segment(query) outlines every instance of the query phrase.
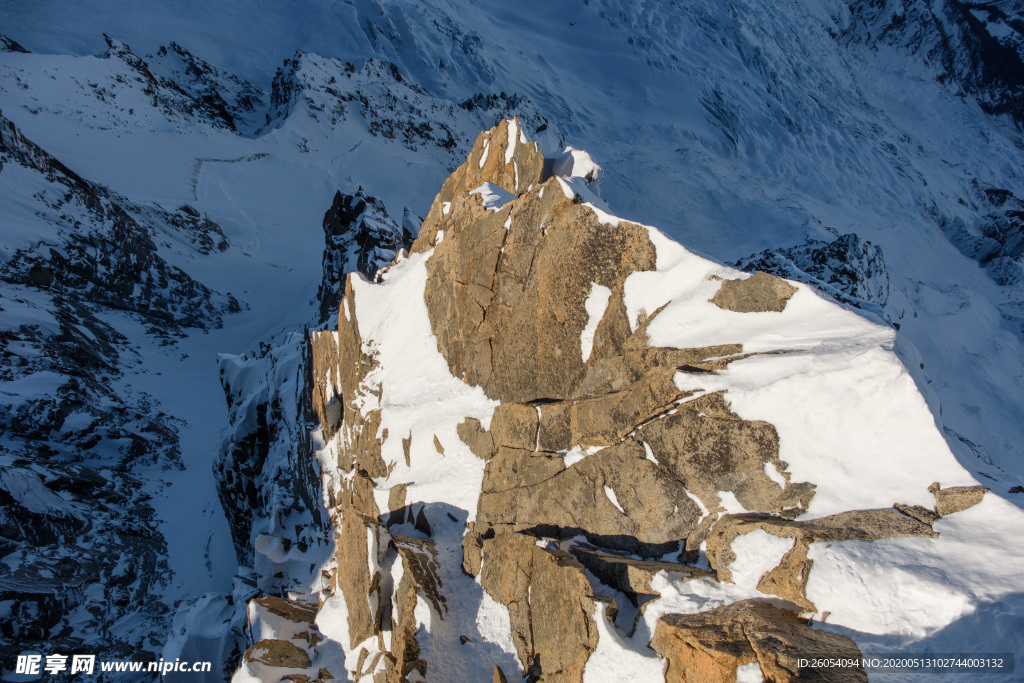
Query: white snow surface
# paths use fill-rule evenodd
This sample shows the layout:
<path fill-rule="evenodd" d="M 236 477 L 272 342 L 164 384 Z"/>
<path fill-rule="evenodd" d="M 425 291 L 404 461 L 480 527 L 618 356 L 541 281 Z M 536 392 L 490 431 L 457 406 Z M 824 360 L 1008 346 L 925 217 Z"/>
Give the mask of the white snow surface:
<path fill-rule="evenodd" d="M 604 314 L 611 296 L 611 290 L 604 286 L 592 283 L 590 293 L 585 302 L 585 309 L 588 315 L 588 320 L 581 334 L 581 350 L 583 361 L 586 362 L 590 357 L 597 327 Z"/>
<path fill-rule="evenodd" d="M 487 398 L 480 387 L 471 387 L 450 374 L 446 360 L 439 353 L 423 299 L 427 276 L 425 263 L 430 253 L 419 253 L 400 261 L 388 271 L 384 284 L 369 283 L 363 279 L 355 280 L 356 315 L 364 345 L 364 351 L 375 358 L 377 366 L 367 379 L 366 384 L 384 389 L 380 404 L 367 405 L 368 409 L 381 408 L 381 433 L 387 428 L 389 437 L 383 444 L 381 453 L 386 464 L 395 466 L 385 488 L 402 483 L 409 484 L 407 501 L 447 503 L 461 509 L 470 521 L 474 519 L 485 463 L 473 454 L 457 435 L 456 426 L 467 417 L 475 417 L 488 426 L 491 412 L 499 403 Z M 405 465 L 401 439 L 411 435 L 410 466 Z M 442 457 L 434 446 L 435 436 L 446 451 Z"/>
<path fill-rule="evenodd" d="M 504 205 L 515 199 L 515 195 L 507 191 L 495 184 L 486 182 L 468 193 L 472 195 L 476 194 L 480 195 L 482 205 L 489 210 L 496 212 L 501 210 Z"/>

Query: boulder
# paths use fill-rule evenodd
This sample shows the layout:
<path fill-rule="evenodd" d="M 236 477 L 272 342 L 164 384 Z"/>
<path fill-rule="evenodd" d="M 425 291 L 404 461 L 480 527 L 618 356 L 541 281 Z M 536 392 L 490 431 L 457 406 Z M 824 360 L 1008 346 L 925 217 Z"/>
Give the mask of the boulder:
<path fill-rule="evenodd" d="M 697 614 L 667 614 L 658 620 L 651 646 L 660 655 L 668 660 L 665 676 L 666 683 L 736 683 L 738 666 L 757 662 L 764 679 L 776 683 L 794 683 L 807 680 L 840 683 L 867 682 L 867 676 L 861 668 L 825 668 L 800 666 L 799 660 L 819 657 L 859 659 L 862 653 L 853 641 L 843 636 L 813 629 L 790 612 L 760 601 L 745 600 Z"/>
<path fill-rule="evenodd" d="M 942 488 L 937 481 L 928 488 L 935 495 L 936 503 L 935 511 L 941 517 L 968 509 L 980 503 L 988 489 L 980 486 L 966 487 L 954 487 Z"/>
<path fill-rule="evenodd" d="M 266 639 L 259 641 L 246 650 L 243 656 L 243 662 L 256 663 L 275 668 L 293 668 L 303 669 L 311 667 L 311 661 L 307 652 L 290 641 L 273 639 Z"/>
<path fill-rule="evenodd" d="M 763 272 L 758 272 L 751 277 L 739 280 L 723 280 L 718 292 L 710 301 L 723 309 L 736 312 L 782 312 L 789 300 L 797 291 L 796 287 L 773 275 Z"/>

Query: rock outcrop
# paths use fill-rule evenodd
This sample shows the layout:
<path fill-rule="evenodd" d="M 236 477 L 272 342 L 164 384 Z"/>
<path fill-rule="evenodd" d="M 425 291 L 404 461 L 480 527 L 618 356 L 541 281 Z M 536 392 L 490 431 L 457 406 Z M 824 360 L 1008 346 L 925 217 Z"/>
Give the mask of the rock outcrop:
<path fill-rule="evenodd" d="M 807 594 L 817 544 L 937 536 L 931 523 L 980 501 L 984 489 L 934 486 L 935 511 L 921 504 L 927 486 L 890 506 L 810 515 L 822 482 L 804 481 L 787 462 L 777 426 L 735 407 L 722 380 L 741 361 L 783 362 L 794 352 L 783 345 L 745 350 L 743 332 L 717 334 L 707 346 L 665 345 L 665 319 L 680 320 L 670 297 L 646 309 L 632 283 L 663 268 L 663 237 L 643 226 L 609 216 L 594 193 L 601 172 L 581 158 L 579 175 L 559 176 L 569 166 L 547 158 L 512 119 L 479 136 L 467 160 L 443 184 L 409 253 L 378 273 L 348 275 L 336 331 L 313 333 L 311 344 L 312 408 L 339 475 L 326 497 L 337 539 L 330 591 L 344 600 L 346 668 L 376 681 L 506 679 L 516 666 L 528 680 L 578 682 L 601 651 L 645 632 L 667 681 L 735 680 L 739 667 L 758 667 L 765 680 L 866 680 L 862 670 L 802 669 L 796 660 L 811 650 L 856 658 L 860 650 L 849 638 L 813 629 L 797 615 L 819 613 Z M 784 317 L 802 288 L 764 272 L 750 276 L 715 268 L 693 276 L 709 316 L 764 326 Z M 687 583 L 741 597 L 708 604 L 700 614 L 666 613 L 658 601 L 666 591 L 685 592 Z M 745 542 L 753 538 L 788 547 L 755 576 L 737 571 Z M 388 370 L 414 347 L 401 321 L 408 316 L 430 340 L 421 364 Z M 411 283 L 413 302 L 392 303 L 379 292 Z M 504 624 L 501 648 L 495 646 L 493 618 Z M 315 621 L 331 620 L 328 600 Z"/>
<path fill-rule="evenodd" d="M 324 215 L 323 224 L 326 244 L 323 256 L 323 280 L 317 295 L 320 302 L 320 323 L 326 322 L 337 310 L 344 292 L 344 278 L 347 273 L 358 272 L 369 278 L 392 261 L 399 250 L 411 247 L 413 237 L 408 225 L 400 226 L 389 216 L 383 204 L 378 198 L 368 196 L 360 187 L 355 194 L 336 193 L 331 206 Z"/>
<path fill-rule="evenodd" d="M 669 683 L 731 683 L 737 680 L 737 668 L 742 665 L 756 663 L 764 679 L 780 683 L 807 680 L 851 683 L 869 680 L 864 672 L 856 668 L 831 668 L 802 665 L 800 659 L 832 658 L 856 661 L 862 654 L 853 642 L 843 636 L 810 629 L 792 613 L 763 602 L 748 600 L 694 615 L 673 614 L 660 618 L 651 646 L 668 661 L 664 679 Z"/>

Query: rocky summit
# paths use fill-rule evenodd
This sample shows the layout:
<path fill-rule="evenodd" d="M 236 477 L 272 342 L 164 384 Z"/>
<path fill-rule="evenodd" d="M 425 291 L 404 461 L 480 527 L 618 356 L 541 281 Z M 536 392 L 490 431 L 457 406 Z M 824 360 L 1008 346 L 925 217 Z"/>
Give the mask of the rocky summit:
<path fill-rule="evenodd" d="M 957 538 L 967 516 L 999 514 L 991 499 L 950 454 L 913 382 L 891 350 L 894 329 L 801 285 L 764 272 L 747 275 L 695 255 L 653 228 L 612 216 L 596 191 L 599 168 L 584 152 L 548 158 L 515 118 L 480 134 L 467 159 L 443 184 L 414 243 L 371 279 L 357 271 L 348 275 L 334 330 L 310 333 L 308 359 L 312 412 L 320 426 L 315 449 L 335 548 L 314 593 L 251 602 L 248 621 L 257 635 L 233 680 L 326 680 L 339 676 L 378 681 L 602 681 L 868 680 L 864 669 L 822 667 L 813 655 L 857 659 L 861 651 L 849 596 L 893 584 L 873 558 L 899 552 L 926 562 L 971 542 Z M 921 605 L 896 591 L 871 597 L 873 618 L 896 619 Z M 878 403 L 850 399 L 870 387 Z"/>

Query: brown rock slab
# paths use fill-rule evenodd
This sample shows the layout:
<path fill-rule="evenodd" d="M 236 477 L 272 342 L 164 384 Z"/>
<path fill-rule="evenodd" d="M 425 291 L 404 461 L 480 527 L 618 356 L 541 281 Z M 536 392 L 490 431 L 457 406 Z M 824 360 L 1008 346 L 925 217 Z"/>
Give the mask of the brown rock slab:
<path fill-rule="evenodd" d="M 954 487 L 942 488 L 937 481 L 928 488 L 936 498 L 936 513 L 941 517 L 968 509 L 980 503 L 989 489 L 980 486 L 968 487 Z"/>
<path fill-rule="evenodd" d="M 243 656 L 243 661 L 257 663 L 276 668 L 295 668 L 303 669 L 311 667 L 311 661 L 307 652 L 289 641 L 272 639 L 265 639 L 259 641 L 246 650 Z"/>
<path fill-rule="evenodd" d="M 666 683 L 735 683 L 738 666 L 757 662 L 765 679 L 777 683 L 795 683 L 808 680 L 841 683 L 867 682 L 867 676 L 861 669 L 845 668 L 812 668 L 799 666 L 798 660 L 822 657 L 856 659 L 862 654 L 854 642 L 846 637 L 813 629 L 790 612 L 759 601 L 745 600 L 709 611 L 696 614 L 668 614 L 659 619 L 650 646 L 668 661 L 665 676 Z"/>
<path fill-rule="evenodd" d="M 355 648 L 358 644 L 377 633 L 379 620 L 375 607 L 380 604 L 379 593 L 379 577 L 369 575 L 369 543 L 371 535 L 375 539 L 379 539 L 379 523 L 350 509 L 342 517 L 342 527 L 337 549 L 338 567 L 336 574 L 337 587 L 344 595 L 348 611 L 348 622 L 350 637 L 349 647 Z"/>
<path fill-rule="evenodd" d="M 796 287 L 773 275 L 760 271 L 751 277 L 740 280 L 723 280 L 720 289 L 710 301 L 723 309 L 738 312 L 782 312 L 788 301 L 797 291 Z"/>
<path fill-rule="evenodd" d="M 343 407 L 338 397 L 341 392 L 331 369 L 337 367 L 339 360 L 338 349 L 333 332 L 310 332 L 310 370 L 312 382 L 312 408 L 322 426 L 325 440 L 330 440 L 340 428 L 343 416 Z"/>
<path fill-rule="evenodd" d="M 467 164 L 454 174 L 436 199 L 414 248 L 435 249 L 427 263 L 428 277 L 425 299 L 438 346 L 454 375 L 483 388 L 488 396 L 507 402 L 525 403 L 537 399 L 566 398 L 574 396 L 587 371 L 580 350 L 580 335 L 589 318 L 584 305 L 593 283 L 617 289 L 633 271 L 654 269 L 655 253 L 644 227 L 622 221 L 616 226 L 602 225 L 593 211 L 568 199 L 553 179 L 533 187 L 513 204 L 495 212 L 473 207 L 455 190 L 467 186 L 465 176 L 478 178 L 472 162 L 480 150 L 475 147 Z M 616 335 L 610 321 L 600 340 L 605 350 Z M 438 230 L 444 230 L 444 239 L 434 247 Z M 501 135 L 500 127 L 487 138 L 492 142 Z M 488 182 L 502 181 L 500 174 Z"/>
<path fill-rule="evenodd" d="M 644 543 L 658 544 L 684 539 L 700 520 L 700 511 L 677 479 L 666 475 L 665 469 L 647 459 L 644 447 L 629 439 L 587 457 L 565 469 L 562 457 L 555 455 L 500 451 L 488 464 L 477 512 L 478 531 L 489 525 L 550 526 L 578 529 L 591 535 L 628 537 Z M 612 490 L 622 511 L 611 501 L 604 487 Z"/>
<path fill-rule="evenodd" d="M 597 645 L 598 632 L 593 617 L 595 610 L 595 596 L 582 566 L 567 552 L 537 546 L 533 538 L 518 533 L 500 532 L 482 543 L 484 560 L 480 576 L 481 584 L 491 597 L 509 607 L 513 639 L 523 668 L 539 672 L 540 680 L 580 683 L 587 660 Z"/>
<path fill-rule="evenodd" d="M 488 460 L 493 457 L 495 448 L 491 434 L 488 430 L 484 430 L 479 419 L 467 417 L 464 421 L 457 425 L 457 432 L 460 438 L 476 456 L 484 460 Z"/>
<path fill-rule="evenodd" d="M 771 423 L 754 420 L 744 420 L 730 410 L 721 391 L 679 405 L 675 413 L 649 423 L 638 429 L 635 438 L 648 444 L 654 456 L 673 478 L 686 483 L 686 488 L 697 496 L 710 511 L 722 509 L 718 491 L 731 491 L 747 510 L 768 513 L 782 513 L 788 509 L 797 514 L 806 508 L 814 493 L 814 484 L 789 482 L 786 463 L 780 460 L 778 454 L 779 444 L 777 432 Z M 765 468 L 770 463 L 787 481 L 783 487 L 767 475 Z"/>
<path fill-rule="evenodd" d="M 601 582 L 624 593 L 636 604 L 638 596 L 655 596 L 659 595 L 651 586 L 651 582 L 657 573 L 663 571 L 683 576 L 689 579 L 715 576 L 713 572 L 709 572 L 693 567 L 676 563 L 660 561 L 641 560 L 574 545 L 569 552 Z"/>
<path fill-rule="evenodd" d="M 283 618 L 291 622 L 300 623 L 313 624 L 316 616 L 316 611 L 310 607 L 293 601 L 287 600 L 274 596 L 266 596 L 255 600 L 256 604 L 269 613 Z"/>

